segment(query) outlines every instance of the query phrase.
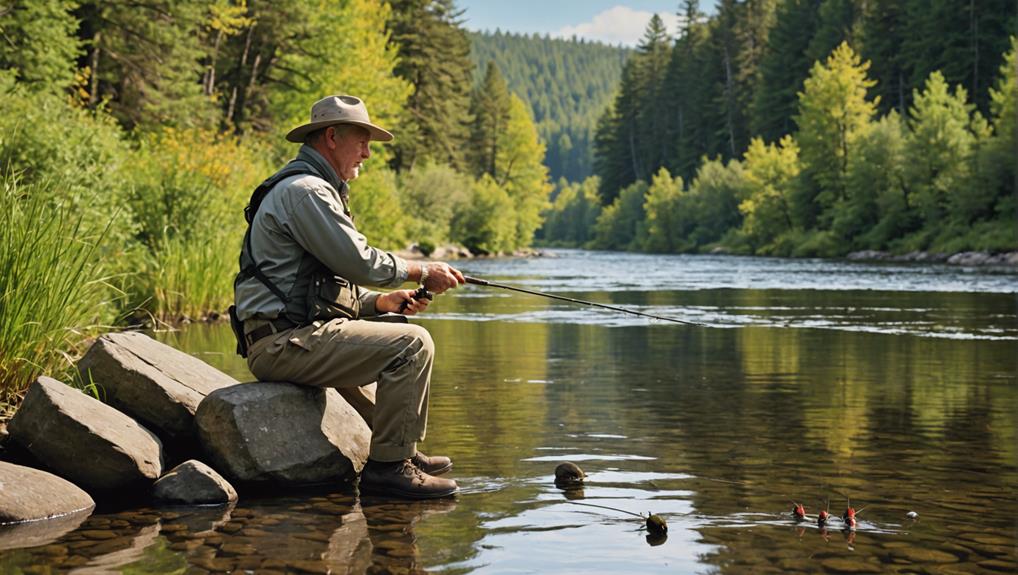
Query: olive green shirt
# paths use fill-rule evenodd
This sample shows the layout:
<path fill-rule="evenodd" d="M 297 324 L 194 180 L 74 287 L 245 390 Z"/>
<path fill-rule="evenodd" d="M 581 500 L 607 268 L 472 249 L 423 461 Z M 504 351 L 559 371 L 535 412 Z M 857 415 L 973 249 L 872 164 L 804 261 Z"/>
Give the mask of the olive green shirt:
<path fill-rule="evenodd" d="M 311 166 L 316 175 L 296 175 L 283 179 L 266 194 L 251 224 L 251 257 L 273 283 L 287 295 L 292 291 L 303 255 L 308 252 L 336 274 L 359 286 L 397 287 L 409 279 L 406 260 L 371 246 L 363 234 L 357 231 L 348 209 L 348 186 L 322 156 L 310 146 L 302 145 L 296 158 Z M 235 301 L 239 318 L 243 321 L 253 317 L 272 319 L 282 315 L 285 304 L 254 276 L 239 281 L 235 289 Z M 376 315 L 375 301 L 380 293 L 361 289 L 361 315 Z"/>

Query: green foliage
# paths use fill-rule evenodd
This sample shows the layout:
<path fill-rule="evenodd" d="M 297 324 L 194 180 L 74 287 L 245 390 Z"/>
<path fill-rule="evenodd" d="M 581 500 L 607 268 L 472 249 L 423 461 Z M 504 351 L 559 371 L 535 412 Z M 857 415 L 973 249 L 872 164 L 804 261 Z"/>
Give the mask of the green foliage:
<path fill-rule="evenodd" d="M 45 183 L 49 186 L 59 186 L 61 197 L 84 216 L 83 226 L 104 226 L 111 216 L 118 213 L 124 215 L 112 230 L 112 243 L 127 237 L 131 230 L 126 215 L 122 211 L 125 165 L 130 150 L 122 139 L 122 132 L 109 117 L 70 105 L 64 97 L 31 91 L 0 76 L 0 170 L 16 173 L 23 184 Z"/>
<path fill-rule="evenodd" d="M 275 64 L 280 86 L 269 95 L 270 110 L 274 111 L 276 122 L 283 132 L 308 120 L 308 110 L 313 102 L 329 94 L 351 94 L 363 99 L 368 105 L 372 120 L 392 131 L 398 131 L 405 103 L 413 90 L 411 83 L 393 74 L 397 63 L 397 48 L 387 40 L 386 23 L 391 14 L 391 6 L 378 0 L 344 0 L 339 8 L 323 7 L 310 12 L 307 24 L 308 28 L 297 40 L 297 45 L 283 53 Z M 375 146 L 374 151 L 384 155 L 388 153 L 384 146 Z"/>
<path fill-rule="evenodd" d="M 545 151 L 544 145 L 539 141 L 537 132 L 524 103 L 515 95 L 510 98 L 510 107 L 505 128 L 498 136 L 495 178 L 513 200 L 513 213 L 516 225 L 513 248 L 531 245 L 535 233 L 542 223 L 541 213 L 547 206 L 547 199 L 552 187 L 548 181 L 548 172 L 542 161 Z"/>
<path fill-rule="evenodd" d="M 671 253 L 679 251 L 684 244 L 681 222 L 684 216 L 681 201 L 684 192 L 682 177 L 673 178 L 666 168 L 661 168 L 652 181 L 645 198 L 644 209 L 646 220 L 646 235 L 643 250 L 662 253 Z"/>
<path fill-rule="evenodd" d="M 745 179 L 747 183 L 747 196 L 738 206 L 744 217 L 742 232 L 757 253 L 774 253 L 774 241 L 784 233 L 797 228 L 792 216 L 792 198 L 790 193 L 801 170 L 799 159 L 799 149 L 794 139 L 786 135 L 778 144 L 765 145 L 761 139 L 756 138 L 751 142 L 744 159 Z"/>
<path fill-rule="evenodd" d="M 100 252 L 106 226 L 96 227 L 87 221 L 88 215 L 76 209 L 72 203 L 61 197 L 61 183 L 57 180 L 38 180 L 33 183 L 22 183 L 17 176 L 7 170 L 0 178 L 0 411 L 7 412 L 25 390 L 39 375 L 48 374 L 59 377 L 70 372 L 72 367 L 64 354 L 74 349 L 101 324 L 113 318 L 115 294 L 105 280 L 108 273 Z"/>
<path fill-rule="evenodd" d="M 929 78 L 923 91 L 915 93 L 909 119 L 911 131 L 906 153 L 906 177 L 909 184 L 909 200 L 917 209 L 927 228 L 942 226 L 948 222 L 949 214 L 964 224 L 969 223 L 971 211 L 979 208 L 965 204 L 965 189 L 972 184 L 972 156 L 978 135 L 973 130 L 972 105 L 968 104 L 965 89 L 958 86 L 951 95 L 943 76 L 935 71 Z M 975 128 L 981 133 L 983 128 Z"/>
<path fill-rule="evenodd" d="M 392 3 L 392 16 L 388 23 L 392 40 L 399 48 L 399 60 L 393 72 L 414 86 L 406 105 L 403 129 L 395 143 L 394 166 L 400 170 L 409 170 L 420 162 L 442 162 L 459 169 L 466 168 L 463 148 L 468 131 L 468 110 L 473 68 L 470 58 L 470 43 L 465 31 L 460 26 L 460 14 L 451 0 L 397 0 Z"/>
<path fill-rule="evenodd" d="M 471 58 L 475 67 L 475 82 L 480 83 L 483 79 L 488 62 L 495 61 L 509 88 L 526 103 L 536 124 L 540 139 L 548 146 L 544 161 L 554 181 L 564 177 L 571 181 L 580 182 L 592 173 L 594 156 L 594 134 L 599 115 L 610 103 L 621 75 L 622 65 L 632 50 L 579 39 L 559 39 L 536 35 L 520 35 L 496 31 L 492 33 L 471 33 Z"/>
<path fill-rule="evenodd" d="M 80 51 L 80 42 L 75 35 L 77 23 L 71 12 L 77 2 L 70 0 L 16 0 L 4 4 L 0 11 L 0 70 L 14 70 L 18 80 L 34 90 L 55 93 L 68 88 L 74 80 L 76 59 Z"/>
<path fill-rule="evenodd" d="M 871 119 L 875 115 L 876 103 L 867 99 L 867 90 L 875 84 L 865 76 L 869 63 L 861 63 L 859 56 L 844 42 L 830 56 L 824 65 L 816 63 L 799 96 L 801 108 L 795 118 L 799 131 L 796 138 L 800 146 L 804 171 L 810 180 L 816 184 L 816 201 L 825 221 L 830 221 L 836 204 L 845 200 L 845 181 L 850 157 L 855 151 L 857 140 L 869 130 Z"/>
<path fill-rule="evenodd" d="M 92 108 L 108 102 L 110 112 L 127 128 L 139 127 L 149 129 L 159 126 L 206 127 L 213 121 L 214 103 L 203 91 L 199 80 L 202 74 L 201 60 L 206 54 L 199 31 L 207 14 L 207 3 L 200 0 L 141 0 L 130 2 L 87 1 L 82 1 L 77 13 L 81 19 L 81 33 L 88 50 L 88 74 L 87 101 Z"/>
<path fill-rule="evenodd" d="M 835 215 L 832 226 L 839 236 L 845 238 L 856 238 L 853 247 L 863 249 L 883 249 L 892 240 L 913 231 L 917 222 L 911 210 L 907 194 L 905 169 L 906 165 L 906 129 L 897 113 L 893 111 L 872 125 L 871 130 L 858 140 L 858 150 L 849 160 L 846 178 L 846 200 Z"/>
<path fill-rule="evenodd" d="M 395 173 L 384 167 L 364 171 L 351 186 L 351 211 L 354 215 L 358 230 L 371 240 L 372 245 L 384 249 L 394 250 L 404 247 L 407 241 L 405 225 L 406 218 L 401 210 L 401 204 L 397 187 Z"/>
<path fill-rule="evenodd" d="M 692 245 L 690 249 L 704 249 L 719 241 L 727 230 L 740 227 L 743 219 L 738 207 L 748 194 L 747 181 L 742 163 L 736 160 L 731 160 L 726 163 L 719 158 L 704 160 L 689 188 L 689 193 L 693 202 L 691 228 L 688 238 Z"/>
<path fill-rule="evenodd" d="M 250 143 L 204 131 L 167 129 L 147 136 L 134 154 L 135 166 L 127 206 L 138 225 L 134 238 L 138 246 L 128 245 L 129 264 L 134 267 L 126 285 L 134 308 L 142 308 L 159 318 L 198 317 L 225 309 L 232 299 L 232 275 L 223 271 L 235 269 L 240 240 L 246 225 L 241 214 L 251 192 L 272 168 L 264 162 L 264 149 Z"/>
<path fill-rule="evenodd" d="M 623 250 L 637 250 L 643 245 L 645 234 L 645 215 L 644 211 L 645 197 L 649 187 L 644 181 L 638 181 L 623 189 L 611 205 L 604 208 L 597 220 L 595 226 L 595 236 L 592 246 L 598 249 Z"/>
<path fill-rule="evenodd" d="M 486 174 L 495 178 L 499 153 L 499 136 L 504 132 L 509 120 L 511 100 L 507 86 L 497 66 L 490 61 L 487 66 L 483 83 L 472 92 L 470 114 L 473 119 L 469 143 L 470 165 L 473 173 L 477 178 Z"/>
<path fill-rule="evenodd" d="M 818 3 L 812 0 L 782 0 L 778 7 L 775 23 L 768 33 L 768 49 L 761 59 L 759 83 L 753 97 L 751 117 L 751 132 L 759 135 L 766 141 L 776 141 L 784 135 L 791 133 L 794 127 L 793 118 L 798 101 L 797 94 L 801 89 L 813 63 L 806 55 L 812 34 L 803 32 L 815 29 L 818 17 L 817 10 Z"/>
<path fill-rule="evenodd" d="M 470 196 L 453 215 L 451 226 L 452 239 L 466 246 L 474 254 L 495 254 L 513 250 L 517 232 L 515 219 L 507 216 L 513 209 L 513 201 L 503 188 L 490 176 L 485 174 L 473 184 Z"/>
<path fill-rule="evenodd" d="M 598 192 L 599 183 L 597 177 L 591 177 L 580 183 L 570 183 L 563 178 L 559 181 L 557 194 L 551 207 L 545 213 L 541 238 L 545 244 L 571 247 L 581 247 L 592 241 L 594 227 L 602 209 Z"/>
<path fill-rule="evenodd" d="M 473 183 L 469 176 L 459 173 L 449 166 L 441 164 L 434 165 L 420 164 L 411 171 L 400 178 L 400 204 L 408 236 L 410 240 L 422 246 L 426 244 L 434 246 L 451 241 L 452 233 L 450 226 L 453 216 L 469 200 Z"/>

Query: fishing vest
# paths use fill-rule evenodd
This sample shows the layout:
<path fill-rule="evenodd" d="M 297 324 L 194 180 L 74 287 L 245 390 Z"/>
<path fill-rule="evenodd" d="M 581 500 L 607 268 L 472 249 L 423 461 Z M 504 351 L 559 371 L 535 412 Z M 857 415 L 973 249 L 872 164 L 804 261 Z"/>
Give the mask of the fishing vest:
<path fill-rule="evenodd" d="M 262 269 L 264 262 L 260 264 L 255 261 L 250 239 L 253 220 L 264 198 L 281 180 L 296 175 L 318 175 L 309 164 L 300 160 L 293 160 L 278 172 L 264 181 L 254 190 L 248 205 L 244 210 L 245 218 L 248 224 L 239 260 L 240 270 L 235 279 L 234 286 L 247 279 L 254 277 L 285 304 L 283 315 L 290 321 L 299 326 L 307 325 L 317 320 L 327 321 L 338 318 L 357 319 L 360 315 L 360 291 L 358 286 L 332 271 L 306 250 L 299 264 L 294 284 L 289 293 L 285 293 L 266 276 Z M 351 215 L 344 200 L 343 207 L 346 216 Z"/>

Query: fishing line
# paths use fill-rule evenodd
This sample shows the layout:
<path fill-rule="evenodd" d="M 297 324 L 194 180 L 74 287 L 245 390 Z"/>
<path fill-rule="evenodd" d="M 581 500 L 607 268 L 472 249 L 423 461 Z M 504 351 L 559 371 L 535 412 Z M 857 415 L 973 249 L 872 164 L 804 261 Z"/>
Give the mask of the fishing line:
<path fill-rule="evenodd" d="M 615 311 L 658 320 L 671 322 L 685 325 L 703 327 L 713 327 L 706 324 L 640 312 L 617 306 L 609 305 L 532 290 L 486 280 L 469 276 L 464 276 L 466 283 L 488 287 L 493 287 L 558 300 Z"/>

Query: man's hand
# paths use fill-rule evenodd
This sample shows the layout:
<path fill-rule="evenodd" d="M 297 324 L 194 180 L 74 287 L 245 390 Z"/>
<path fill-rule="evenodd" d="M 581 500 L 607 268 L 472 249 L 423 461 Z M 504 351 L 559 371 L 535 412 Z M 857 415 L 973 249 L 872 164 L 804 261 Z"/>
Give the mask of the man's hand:
<path fill-rule="evenodd" d="M 433 293 L 438 294 L 465 283 L 465 279 L 462 273 L 456 269 L 443 262 L 432 262 L 425 264 L 420 264 L 427 270 L 426 279 L 423 284 L 427 290 Z"/>
<path fill-rule="evenodd" d="M 397 290 L 382 294 L 376 299 L 375 304 L 376 310 L 380 313 L 401 313 L 405 315 L 415 315 L 423 311 L 428 307 L 430 300 L 426 298 L 416 299 L 412 298 L 416 290 Z M 401 310 L 400 308 L 406 301 L 406 307 Z"/>

